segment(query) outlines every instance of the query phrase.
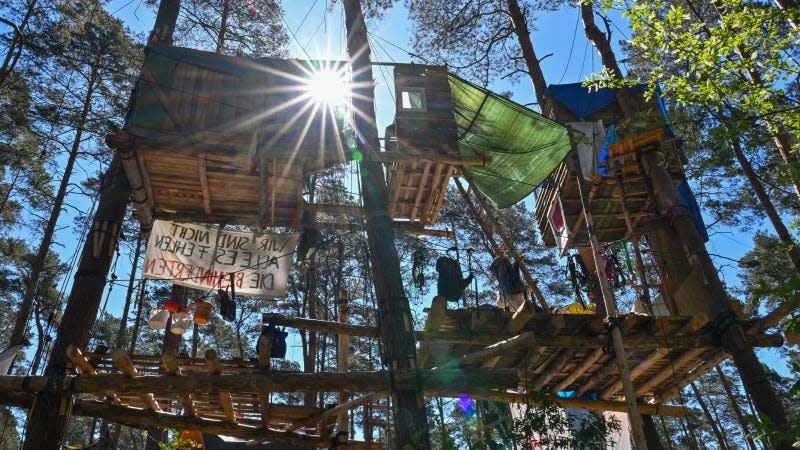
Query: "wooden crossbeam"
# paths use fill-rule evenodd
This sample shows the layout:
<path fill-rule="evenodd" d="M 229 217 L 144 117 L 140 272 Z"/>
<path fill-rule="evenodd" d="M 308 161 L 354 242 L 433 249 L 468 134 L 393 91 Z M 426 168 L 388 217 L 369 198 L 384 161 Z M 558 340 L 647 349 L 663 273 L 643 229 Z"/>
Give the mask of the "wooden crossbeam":
<path fill-rule="evenodd" d="M 111 358 L 113 363 L 124 375 L 134 381 L 139 375 L 137 370 L 124 350 L 118 348 L 111 351 Z M 145 404 L 148 409 L 158 412 L 162 410 L 161 409 L 158 403 L 154 398 L 152 393 L 150 393 L 156 389 L 152 389 L 140 392 L 139 397 L 141 401 Z M 100 379 L 106 377 L 98 375 L 91 379 Z M 111 389 L 104 391 L 108 393 L 114 393 L 115 391 Z"/>
<path fill-rule="evenodd" d="M 448 368 L 460 366 L 468 366 L 514 350 L 532 345 L 536 342 L 536 338 L 533 332 L 527 332 L 496 343 L 476 352 L 465 355 L 458 359 L 444 364 L 439 368 Z"/>
<path fill-rule="evenodd" d="M 71 362 L 79 368 L 81 375 L 86 376 L 94 376 L 99 375 L 97 371 L 79 349 L 72 344 L 70 344 L 67 349 L 66 353 Z M 122 404 L 117 394 L 109 394 L 109 398 L 113 404 L 120 405 Z"/>
<path fill-rule="evenodd" d="M 604 349 L 600 348 L 593 351 L 589 356 L 585 358 L 580 365 L 570 373 L 570 375 L 565 378 L 558 384 L 554 387 L 552 391 L 557 393 L 567 388 L 587 371 L 604 353 Z"/>
<path fill-rule="evenodd" d="M 389 395 L 389 391 L 380 391 L 364 395 L 360 397 L 338 405 L 334 407 L 295 422 L 284 431 L 295 431 L 301 428 L 313 426 L 327 418 L 350 410 L 362 405 L 385 398 Z"/>
<path fill-rule="evenodd" d="M 345 334 L 350 336 L 377 337 L 378 333 L 377 327 L 363 326 L 330 321 L 283 316 L 271 313 L 266 313 L 262 315 L 262 320 L 265 324 L 271 321 L 277 325 L 299 329 L 331 334 Z"/>
<path fill-rule="evenodd" d="M 711 333 L 686 336 L 679 336 L 623 335 L 626 350 L 654 350 L 660 348 L 719 348 L 719 345 Z M 492 336 L 475 332 L 452 331 L 431 333 L 423 331 L 416 331 L 416 339 L 420 340 L 451 344 L 466 344 L 480 346 L 486 346 L 494 344 L 499 339 L 507 338 L 507 335 L 498 335 Z M 607 347 L 609 340 L 607 335 L 587 336 L 572 336 L 558 335 L 556 336 L 537 336 L 536 345 L 550 348 L 575 349 L 600 348 Z M 779 334 L 749 334 L 744 336 L 747 342 L 756 347 L 780 347 L 783 343 L 783 337 Z"/>
<path fill-rule="evenodd" d="M 94 377 L 33 376 L 29 377 L 0 376 L 0 391 L 26 392 L 30 393 L 47 392 L 95 393 L 122 392 L 128 393 L 169 392 L 173 394 L 202 392 L 208 394 L 215 394 L 221 391 L 256 394 L 272 392 L 372 392 L 389 389 L 389 374 L 385 371 L 373 371 L 338 373 L 305 373 L 282 371 L 272 371 L 267 373 L 228 374 L 188 373 L 181 377 L 164 375 L 136 376 L 113 374 L 100 374 Z M 395 372 L 394 384 L 397 388 L 416 389 L 420 380 L 426 388 L 436 389 L 446 386 L 466 392 L 470 389 L 479 387 L 499 389 L 517 386 L 519 380 L 516 369 L 493 369 L 466 368 L 446 370 L 399 370 Z"/>

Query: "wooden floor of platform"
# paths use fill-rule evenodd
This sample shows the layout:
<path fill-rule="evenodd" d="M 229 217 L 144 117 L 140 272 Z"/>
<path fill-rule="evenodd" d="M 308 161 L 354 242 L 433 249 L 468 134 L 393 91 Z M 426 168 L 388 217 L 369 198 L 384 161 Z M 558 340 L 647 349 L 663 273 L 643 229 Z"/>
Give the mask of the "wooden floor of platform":
<path fill-rule="evenodd" d="M 474 308 L 442 310 L 441 305 L 434 302 L 427 319 L 419 352 L 419 363 L 422 368 L 473 368 L 518 369 L 521 387 L 531 390 L 547 388 L 554 392 L 566 391 L 577 397 L 589 394 L 592 398 L 609 399 L 622 395 L 622 383 L 611 344 L 607 319 L 592 315 L 570 314 L 537 314 L 515 336 L 507 331 L 513 314 L 507 312 L 479 311 Z M 703 314 L 696 317 L 657 317 L 628 314 L 619 323 L 627 353 L 627 359 L 637 396 L 653 399 L 657 403 L 676 397 L 679 390 L 727 358 L 712 331 L 713 326 Z M 781 335 L 765 334 L 757 321 L 744 321 L 743 326 L 748 340 L 756 346 L 781 346 L 783 341 Z"/>

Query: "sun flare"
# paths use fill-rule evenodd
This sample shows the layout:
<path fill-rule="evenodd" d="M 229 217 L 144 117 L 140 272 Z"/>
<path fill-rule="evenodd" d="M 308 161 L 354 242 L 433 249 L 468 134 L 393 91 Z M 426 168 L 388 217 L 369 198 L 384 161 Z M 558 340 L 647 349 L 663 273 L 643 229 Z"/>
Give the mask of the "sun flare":
<path fill-rule="evenodd" d="M 351 95 L 347 74 L 343 71 L 324 68 L 313 73 L 307 82 L 306 88 L 306 92 L 309 97 L 316 102 L 332 108 L 344 106 L 346 105 Z"/>

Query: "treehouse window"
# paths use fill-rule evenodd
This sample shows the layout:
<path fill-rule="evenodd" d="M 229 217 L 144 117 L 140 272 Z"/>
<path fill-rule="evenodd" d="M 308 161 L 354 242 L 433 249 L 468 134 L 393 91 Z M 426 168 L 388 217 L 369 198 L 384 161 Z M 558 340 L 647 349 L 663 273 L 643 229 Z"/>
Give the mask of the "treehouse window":
<path fill-rule="evenodd" d="M 416 88 L 405 88 L 401 90 L 401 108 L 405 110 L 425 112 L 427 111 L 427 106 L 425 93 L 424 89 Z"/>

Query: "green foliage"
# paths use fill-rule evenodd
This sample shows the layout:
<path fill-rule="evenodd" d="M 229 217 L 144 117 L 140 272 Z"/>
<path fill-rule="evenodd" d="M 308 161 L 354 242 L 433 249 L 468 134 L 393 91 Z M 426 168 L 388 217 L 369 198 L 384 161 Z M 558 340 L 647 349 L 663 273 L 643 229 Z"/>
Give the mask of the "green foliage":
<path fill-rule="evenodd" d="M 592 412 L 581 418 L 575 418 L 557 404 L 547 392 L 531 395 L 532 402 L 525 405 L 524 415 L 518 419 L 514 420 L 513 435 L 514 443 L 521 446 L 536 443 L 543 448 L 570 450 L 602 450 L 613 444 L 612 433 L 620 428 L 619 423 L 613 420 L 607 420 L 599 414 Z"/>

